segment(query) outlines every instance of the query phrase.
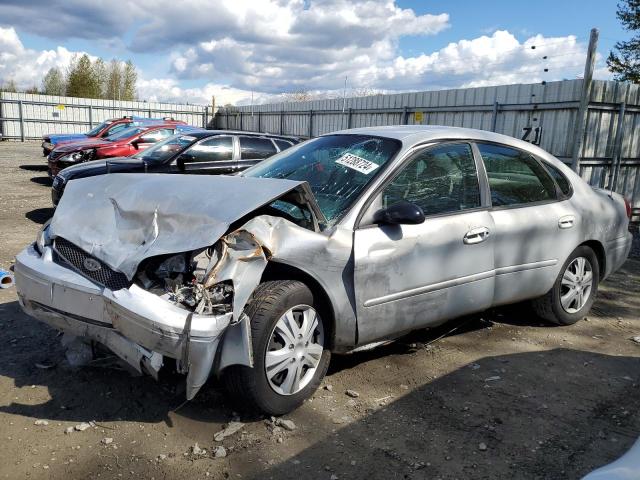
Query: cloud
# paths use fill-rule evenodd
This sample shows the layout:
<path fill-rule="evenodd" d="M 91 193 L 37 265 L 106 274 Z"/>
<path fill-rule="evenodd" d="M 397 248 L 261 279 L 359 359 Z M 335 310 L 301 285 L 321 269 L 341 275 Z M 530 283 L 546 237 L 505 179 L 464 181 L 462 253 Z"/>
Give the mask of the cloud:
<path fill-rule="evenodd" d="M 81 54 L 85 52 L 72 52 L 63 47 L 59 46 L 55 49 L 38 51 L 25 48 L 13 27 L 6 28 L 0 27 L 0 84 L 11 80 L 15 81 L 18 87 L 24 89 L 34 86 L 40 86 L 43 77 L 51 67 L 58 67 L 64 70 L 69 64 L 75 54 Z"/>

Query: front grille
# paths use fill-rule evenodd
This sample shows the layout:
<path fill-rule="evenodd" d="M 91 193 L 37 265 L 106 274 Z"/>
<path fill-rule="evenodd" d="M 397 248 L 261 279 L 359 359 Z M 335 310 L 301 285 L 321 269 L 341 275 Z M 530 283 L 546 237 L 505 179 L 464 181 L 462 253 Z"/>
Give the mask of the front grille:
<path fill-rule="evenodd" d="M 129 287 L 130 283 L 126 276 L 122 273 L 113 270 L 103 262 L 93 257 L 75 245 L 63 238 L 57 237 L 54 242 L 54 251 L 58 254 L 53 257 L 56 263 L 69 265 L 84 276 L 96 283 L 107 288 L 114 291 Z M 91 259 L 99 263 L 100 268 L 95 271 L 88 270 L 84 264 L 86 259 Z"/>

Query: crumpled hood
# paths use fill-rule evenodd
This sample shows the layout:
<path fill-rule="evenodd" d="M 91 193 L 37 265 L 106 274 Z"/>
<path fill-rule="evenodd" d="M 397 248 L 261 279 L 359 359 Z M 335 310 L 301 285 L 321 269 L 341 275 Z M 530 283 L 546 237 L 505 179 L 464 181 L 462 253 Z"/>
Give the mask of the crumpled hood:
<path fill-rule="evenodd" d="M 75 180 L 69 183 L 57 208 L 50 226 L 51 237 L 62 237 L 132 279 L 141 261 L 152 256 L 191 251 L 213 245 L 229 228 L 233 222 L 290 191 L 300 188 L 303 182 L 279 179 L 230 176 L 206 176 L 151 174 L 117 174 L 112 174 Z"/>

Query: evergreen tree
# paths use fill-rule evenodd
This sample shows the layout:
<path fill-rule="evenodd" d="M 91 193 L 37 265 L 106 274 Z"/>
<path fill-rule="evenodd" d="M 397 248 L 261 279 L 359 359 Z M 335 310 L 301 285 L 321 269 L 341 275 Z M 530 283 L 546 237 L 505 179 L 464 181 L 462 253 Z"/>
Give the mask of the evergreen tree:
<path fill-rule="evenodd" d="M 640 0 L 623 0 L 623 2 L 618 4 L 616 15 L 622 24 L 624 29 L 630 32 L 638 32 L 628 41 L 621 41 L 616 43 L 614 49 L 616 51 L 611 51 L 606 62 L 610 71 L 614 73 L 616 80 L 623 81 L 630 81 L 634 83 L 640 83 L 640 31 Z"/>
<path fill-rule="evenodd" d="M 64 77 L 60 69 L 56 67 L 51 67 L 45 76 L 42 82 L 42 93 L 48 95 L 56 95 L 60 96 L 65 95 L 66 86 Z"/>
<path fill-rule="evenodd" d="M 97 96 L 93 98 L 106 98 L 105 94 L 107 82 L 107 66 L 102 58 L 97 58 L 93 63 L 93 75 L 94 81 L 96 85 L 97 91 L 96 90 Z"/>
<path fill-rule="evenodd" d="M 89 57 L 87 54 L 83 54 L 79 59 L 75 57 L 70 64 L 67 76 L 66 94 L 73 97 L 92 98 L 100 98 L 101 96 L 99 79 L 95 76 L 95 70 Z"/>
<path fill-rule="evenodd" d="M 137 73 L 136 69 L 131 60 L 128 60 L 124 66 L 122 86 L 122 91 L 121 100 L 127 100 L 132 101 L 137 99 L 136 82 L 137 84 Z"/>

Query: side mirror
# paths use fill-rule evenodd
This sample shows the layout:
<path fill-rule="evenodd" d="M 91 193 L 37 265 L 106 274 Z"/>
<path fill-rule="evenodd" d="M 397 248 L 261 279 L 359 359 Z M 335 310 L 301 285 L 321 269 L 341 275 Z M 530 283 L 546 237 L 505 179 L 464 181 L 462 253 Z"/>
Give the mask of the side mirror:
<path fill-rule="evenodd" d="M 375 223 L 382 224 L 396 225 L 407 224 L 422 224 L 425 220 L 425 214 L 419 206 L 404 200 L 393 204 L 385 209 L 378 210 L 374 215 L 373 219 Z"/>
<path fill-rule="evenodd" d="M 136 149 L 140 148 L 139 147 L 139 143 L 141 143 L 141 141 L 140 139 L 136 139 L 131 142 L 131 145 Z"/>

